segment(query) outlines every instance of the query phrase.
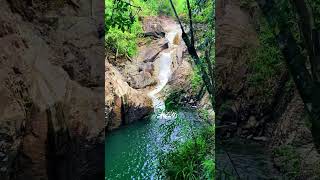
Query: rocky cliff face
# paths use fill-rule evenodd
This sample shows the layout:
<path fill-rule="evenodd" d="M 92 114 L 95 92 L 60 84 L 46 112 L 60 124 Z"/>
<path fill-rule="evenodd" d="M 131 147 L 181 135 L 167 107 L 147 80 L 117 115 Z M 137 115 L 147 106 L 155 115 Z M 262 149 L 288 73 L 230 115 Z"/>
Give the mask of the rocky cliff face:
<path fill-rule="evenodd" d="M 103 24 L 93 17 L 104 12 L 104 7 L 94 3 L 90 7 L 87 1 L 54 2 L 40 1 L 1 0 L 0 35 L 0 93 L 0 168 L 0 179 L 79 179 L 104 178 L 104 131 L 105 127 L 103 94 L 104 88 L 104 64 L 103 51 L 104 47 L 103 40 L 99 38 L 99 29 Z"/>
<path fill-rule="evenodd" d="M 105 95 L 106 113 L 107 117 L 106 124 L 108 130 L 112 130 L 121 126 L 122 125 L 128 124 L 138 120 L 142 120 L 146 116 L 150 114 L 153 111 L 152 102 L 145 92 L 139 91 L 130 87 L 118 70 L 106 60 L 106 72 Z"/>
<path fill-rule="evenodd" d="M 255 3 L 244 6 L 240 1 L 234 0 L 221 0 L 217 2 L 217 51 L 216 56 L 217 78 L 217 93 L 216 97 L 217 107 L 217 125 L 227 126 L 227 128 L 218 129 L 217 133 L 219 137 L 225 137 L 238 136 L 259 141 L 267 142 L 271 150 L 279 153 L 279 146 L 281 150 L 290 148 L 295 157 L 290 159 L 299 159 L 299 167 L 296 178 L 301 179 L 309 178 L 316 175 L 316 171 L 319 161 L 319 155 L 313 147 L 310 129 L 307 127 L 307 118 L 304 113 L 303 104 L 294 86 L 284 65 L 281 66 L 281 72 L 267 80 L 268 86 L 268 93 L 261 93 L 261 89 L 262 83 L 255 86 L 250 83 L 250 77 L 255 75 L 251 65 L 255 62 L 250 61 L 252 50 L 257 50 L 260 46 L 258 35 L 260 19 L 262 16 L 259 9 Z M 276 166 L 280 167 L 282 172 L 285 173 L 292 171 L 292 165 L 285 155 L 278 153 L 274 158 Z"/>

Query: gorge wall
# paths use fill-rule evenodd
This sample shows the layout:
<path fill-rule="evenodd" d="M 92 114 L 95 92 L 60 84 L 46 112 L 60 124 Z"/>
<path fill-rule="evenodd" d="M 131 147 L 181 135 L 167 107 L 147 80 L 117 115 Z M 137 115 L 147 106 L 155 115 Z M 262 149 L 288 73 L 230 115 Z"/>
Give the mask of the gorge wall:
<path fill-rule="evenodd" d="M 3 14 L 0 18 L 0 42 L 1 46 L 0 53 L 0 104 L 1 108 L 0 117 L 0 179 L 93 179 L 104 179 L 104 136 L 105 124 L 103 111 L 104 107 L 104 41 L 100 37 L 100 30 L 105 24 L 96 17 L 103 17 L 104 5 L 96 1 L 54 1 L 40 1 L 0 0 L 0 10 Z"/>
<path fill-rule="evenodd" d="M 253 59 L 250 55 L 262 48 L 261 34 L 263 26 L 263 17 L 255 1 L 247 4 L 240 0 L 218 0 L 217 3 L 216 22 L 217 34 L 216 64 L 217 76 L 217 92 L 216 96 L 217 108 L 217 126 L 226 127 L 217 129 L 217 136 L 220 138 L 241 137 L 245 139 L 258 141 L 266 145 L 266 150 L 271 150 L 274 155 L 273 159 L 275 164 L 284 174 L 288 174 L 293 171 L 296 172 L 295 178 L 301 179 L 313 177 L 318 175 L 319 156 L 314 147 L 310 130 L 308 124 L 308 119 L 304 111 L 303 104 L 301 99 L 292 81 L 284 63 L 278 62 L 282 59 L 271 59 L 271 62 L 276 63 L 279 70 L 274 72 L 271 78 L 266 78 L 258 83 L 252 83 L 252 78 L 260 76 L 253 66 L 256 63 L 263 63 L 258 66 L 264 66 L 267 62 L 260 59 Z M 274 47 L 267 47 L 260 52 L 265 52 Z M 299 165 L 293 165 L 293 161 L 298 161 Z M 266 65 L 268 70 L 274 67 Z M 290 158 L 285 152 L 290 152 Z M 294 166 L 299 167 L 294 170 Z"/>

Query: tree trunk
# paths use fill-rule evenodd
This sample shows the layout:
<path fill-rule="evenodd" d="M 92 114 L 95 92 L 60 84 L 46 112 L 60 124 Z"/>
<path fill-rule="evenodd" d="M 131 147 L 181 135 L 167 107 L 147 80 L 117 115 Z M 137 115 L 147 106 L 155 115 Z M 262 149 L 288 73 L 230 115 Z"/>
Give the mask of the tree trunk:
<path fill-rule="evenodd" d="M 258 3 L 268 22 L 271 27 L 275 26 L 279 27 L 279 32 L 276 36 L 278 44 L 286 61 L 288 68 L 292 76 L 301 97 L 304 103 L 306 111 L 307 111 L 311 119 L 312 127 L 311 129 L 314 142 L 318 152 L 320 152 L 320 84 L 318 76 L 320 72 L 318 65 L 320 62 L 319 55 L 319 42 L 318 33 L 314 33 L 311 15 L 308 15 L 309 9 L 304 1 L 300 1 L 294 0 L 293 2 L 296 6 L 298 15 L 300 16 L 300 21 L 302 21 L 302 34 L 305 40 L 303 48 L 307 49 L 308 54 L 306 57 L 303 53 L 289 28 L 277 21 L 277 17 L 281 13 L 275 5 L 276 2 L 272 0 L 257 0 Z M 305 63 L 309 58 L 312 70 L 311 74 L 307 69 Z"/>

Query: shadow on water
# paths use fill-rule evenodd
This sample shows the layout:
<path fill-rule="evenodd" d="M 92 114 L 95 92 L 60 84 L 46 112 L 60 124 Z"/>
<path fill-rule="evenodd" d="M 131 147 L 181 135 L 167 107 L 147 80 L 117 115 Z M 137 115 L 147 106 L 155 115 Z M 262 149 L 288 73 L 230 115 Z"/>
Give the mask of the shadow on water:
<path fill-rule="evenodd" d="M 271 157 L 271 152 L 268 151 L 264 144 L 259 143 L 254 141 L 234 138 L 234 139 L 220 141 L 220 142 L 216 144 L 217 179 L 243 179 L 247 180 L 266 179 L 285 179 L 280 176 L 278 171 L 273 165 Z"/>

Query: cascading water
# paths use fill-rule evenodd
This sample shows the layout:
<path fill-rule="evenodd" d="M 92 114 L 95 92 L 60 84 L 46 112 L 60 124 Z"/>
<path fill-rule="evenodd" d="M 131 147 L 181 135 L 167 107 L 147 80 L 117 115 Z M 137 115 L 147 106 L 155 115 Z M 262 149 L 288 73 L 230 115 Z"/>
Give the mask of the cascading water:
<path fill-rule="evenodd" d="M 166 39 L 168 40 L 170 52 L 163 52 L 160 54 L 159 63 L 159 73 L 158 78 L 159 82 L 155 89 L 148 94 L 151 98 L 153 102 L 154 109 L 157 111 L 161 111 L 165 110 L 165 106 L 164 102 L 160 98 L 156 96 L 166 85 L 170 78 L 172 73 L 171 67 L 172 61 L 172 56 L 173 50 L 176 46 L 173 42 L 175 37 L 179 35 L 178 31 L 175 30 L 168 33 L 167 32 Z"/>
<path fill-rule="evenodd" d="M 167 83 L 171 75 L 171 62 L 172 64 L 171 54 L 169 53 L 165 53 L 163 52 L 160 57 L 159 61 L 159 73 L 158 77 L 159 83 L 153 91 L 152 91 L 148 94 L 151 98 L 153 102 L 154 109 L 157 110 L 165 110 L 165 105 L 163 101 L 156 96 L 165 86 Z"/>
<path fill-rule="evenodd" d="M 166 37 L 169 42 L 169 49 L 161 53 L 158 62 L 159 67 L 158 82 L 157 86 L 150 92 L 148 94 L 152 100 L 155 111 L 155 115 L 151 117 L 150 121 L 139 121 L 128 126 L 112 132 L 110 132 L 106 138 L 106 179 L 110 179 L 114 180 L 119 179 L 159 179 L 157 172 L 157 151 L 166 147 L 160 147 L 163 135 L 160 131 L 161 123 L 174 119 L 176 115 L 171 113 L 165 113 L 165 102 L 158 96 L 170 79 L 172 72 L 171 66 L 175 46 L 173 42 L 174 37 L 177 35 L 179 27 L 177 26 L 173 31 L 167 33 Z"/>

